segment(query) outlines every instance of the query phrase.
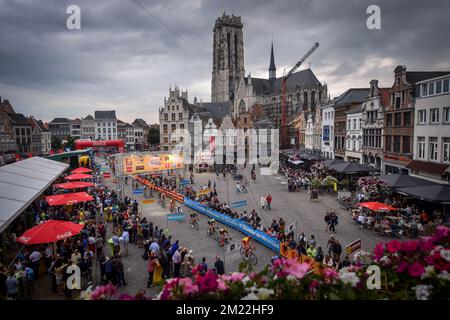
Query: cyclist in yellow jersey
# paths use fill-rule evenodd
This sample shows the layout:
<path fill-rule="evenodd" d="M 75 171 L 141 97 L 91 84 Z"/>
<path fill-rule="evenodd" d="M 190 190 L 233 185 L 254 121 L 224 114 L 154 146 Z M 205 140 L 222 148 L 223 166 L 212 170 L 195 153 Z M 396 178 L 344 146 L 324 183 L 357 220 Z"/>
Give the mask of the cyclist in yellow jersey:
<path fill-rule="evenodd" d="M 250 252 L 255 249 L 255 246 L 251 237 L 252 236 L 248 236 L 243 238 L 241 243 L 244 250 L 244 254 L 245 258 L 248 258 Z"/>

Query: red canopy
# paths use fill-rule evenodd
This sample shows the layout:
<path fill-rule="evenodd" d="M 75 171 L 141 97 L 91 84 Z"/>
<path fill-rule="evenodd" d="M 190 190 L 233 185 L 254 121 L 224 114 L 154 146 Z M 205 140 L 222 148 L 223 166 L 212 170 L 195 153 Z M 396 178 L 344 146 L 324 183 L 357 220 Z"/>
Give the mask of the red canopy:
<path fill-rule="evenodd" d="M 77 174 L 73 174 L 66 177 L 64 178 L 67 180 L 76 180 L 87 179 L 92 178 L 92 175 L 88 174 L 79 173 Z"/>
<path fill-rule="evenodd" d="M 83 225 L 72 223 L 73 222 L 54 220 L 49 220 L 28 230 L 17 239 L 17 241 L 27 245 L 34 244 L 52 243 L 57 241 L 66 239 L 76 235 L 80 233 L 83 227 Z"/>
<path fill-rule="evenodd" d="M 58 184 L 56 184 L 53 186 L 57 188 L 68 189 L 76 189 L 80 188 L 93 187 L 94 185 L 93 183 L 89 182 L 77 181 L 73 181 L 75 182 L 70 182 Z"/>
<path fill-rule="evenodd" d="M 359 203 L 359 206 L 368 208 L 369 209 L 373 211 L 394 211 L 398 210 L 398 209 L 386 204 L 378 202 L 362 202 L 364 203 Z"/>
<path fill-rule="evenodd" d="M 92 172 L 92 170 L 88 168 L 80 167 L 78 168 L 77 168 L 71 171 L 71 173 L 75 174 L 84 173 L 88 173 Z"/>
<path fill-rule="evenodd" d="M 57 195 L 49 196 L 45 197 L 46 202 L 51 206 L 64 205 L 74 204 L 77 203 L 91 201 L 95 199 L 85 192 L 75 192 L 77 193 L 73 193 Z"/>

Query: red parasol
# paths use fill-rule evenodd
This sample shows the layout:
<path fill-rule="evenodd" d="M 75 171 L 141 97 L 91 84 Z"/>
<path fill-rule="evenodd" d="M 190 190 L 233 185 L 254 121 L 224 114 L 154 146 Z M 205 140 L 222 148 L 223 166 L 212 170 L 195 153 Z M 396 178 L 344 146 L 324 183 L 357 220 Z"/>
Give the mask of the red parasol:
<path fill-rule="evenodd" d="M 88 174 L 79 173 L 77 174 L 73 174 L 66 177 L 64 178 L 67 180 L 76 180 L 87 179 L 92 178 L 92 175 Z"/>
<path fill-rule="evenodd" d="M 77 181 L 73 181 L 75 182 L 69 182 L 65 183 L 55 184 L 54 187 L 64 189 L 76 189 L 80 188 L 93 187 L 94 185 L 93 183 L 89 182 Z"/>
<path fill-rule="evenodd" d="M 394 211 L 398 210 L 398 209 L 389 205 L 383 204 L 385 203 L 375 202 L 362 202 L 364 203 L 359 203 L 359 206 L 367 208 L 370 210 L 375 211 Z"/>
<path fill-rule="evenodd" d="M 86 202 L 94 200 L 94 198 L 85 192 L 75 192 L 77 193 L 73 193 L 57 195 L 49 196 L 45 197 L 45 201 L 51 206 L 64 205 L 68 205 L 82 202 Z"/>
<path fill-rule="evenodd" d="M 53 220 L 49 220 L 32 228 L 28 230 L 17 239 L 17 241 L 27 245 L 34 244 L 52 243 L 69 238 L 76 235 L 80 233 L 83 227 L 82 225 L 66 221 Z"/>
<path fill-rule="evenodd" d="M 77 168 L 71 171 L 72 174 L 89 173 L 93 172 L 92 171 L 91 169 L 82 167 L 78 167 L 80 168 Z"/>

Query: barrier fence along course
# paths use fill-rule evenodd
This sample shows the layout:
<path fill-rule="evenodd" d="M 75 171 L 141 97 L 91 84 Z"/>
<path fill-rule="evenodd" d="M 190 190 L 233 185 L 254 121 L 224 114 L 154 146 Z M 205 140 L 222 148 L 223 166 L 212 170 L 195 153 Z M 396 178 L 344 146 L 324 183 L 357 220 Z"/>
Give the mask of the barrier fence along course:
<path fill-rule="evenodd" d="M 280 252 L 280 241 L 277 239 L 270 236 L 259 230 L 253 229 L 250 225 L 243 221 L 236 219 L 230 217 L 195 201 L 185 198 L 181 195 L 174 192 L 171 192 L 158 187 L 146 180 L 136 175 L 135 179 L 141 183 L 182 203 L 188 207 L 198 212 L 213 218 L 217 221 L 222 223 L 252 237 L 256 241 L 278 253 Z"/>

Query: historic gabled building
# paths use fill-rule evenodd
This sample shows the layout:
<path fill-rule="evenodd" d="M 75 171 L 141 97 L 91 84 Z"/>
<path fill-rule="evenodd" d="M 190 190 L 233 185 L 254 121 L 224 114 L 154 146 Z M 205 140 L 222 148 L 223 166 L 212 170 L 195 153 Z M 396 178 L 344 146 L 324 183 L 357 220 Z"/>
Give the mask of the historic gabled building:
<path fill-rule="evenodd" d="M 357 105 L 352 108 L 346 112 L 347 120 L 347 124 L 345 150 L 345 161 L 351 162 L 362 163 L 362 125 L 362 105 Z"/>
<path fill-rule="evenodd" d="M 389 88 L 378 88 L 378 80 L 372 80 L 370 83 L 370 91 L 368 96 L 362 106 L 362 134 L 363 138 L 362 143 L 362 163 L 369 165 L 380 171 L 384 171 L 383 160 L 384 128 L 384 111 L 389 101 Z"/>

